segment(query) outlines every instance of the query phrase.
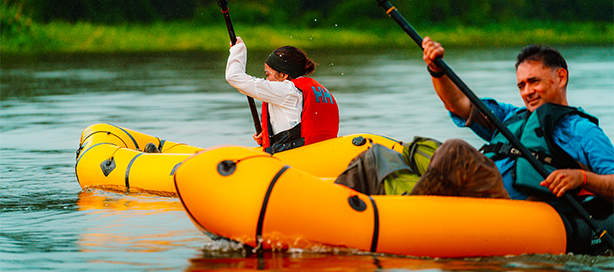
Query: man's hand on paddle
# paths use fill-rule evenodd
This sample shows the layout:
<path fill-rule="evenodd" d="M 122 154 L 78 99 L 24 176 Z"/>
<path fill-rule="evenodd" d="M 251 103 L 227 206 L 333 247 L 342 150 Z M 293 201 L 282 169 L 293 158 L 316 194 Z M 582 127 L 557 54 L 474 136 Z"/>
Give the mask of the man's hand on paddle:
<path fill-rule="evenodd" d="M 468 97 L 446 76 L 435 76 L 431 73 L 434 88 L 440 98 L 445 105 L 446 109 L 465 119 L 468 119 L 471 112 L 471 103 Z M 441 72 L 435 61 L 438 57 L 443 59 L 445 51 L 441 44 L 434 41 L 429 37 L 425 37 L 422 41 L 423 55 L 423 59 L 431 71 L 435 73 Z"/>
<path fill-rule="evenodd" d="M 423 58 L 425 62 L 433 72 L 439 72 L 440 70 L 433 61 L 438 57 L 443 58 L 445 51 L 441 44 L 434 41 L 428 36 L 423 39 L 422 43 L 423 51 Z"/>
<path fill-rule="evenodd" d="M 561 197 L 566 192 L 574 189 L 583 185 L 585 178 L 584 174 L 580 170 L 576 169 L 560 169 L 552 172 L 545 180 L 540 183 L 540 185 L 548 188 L 552 193 L 558 197 Z"/>

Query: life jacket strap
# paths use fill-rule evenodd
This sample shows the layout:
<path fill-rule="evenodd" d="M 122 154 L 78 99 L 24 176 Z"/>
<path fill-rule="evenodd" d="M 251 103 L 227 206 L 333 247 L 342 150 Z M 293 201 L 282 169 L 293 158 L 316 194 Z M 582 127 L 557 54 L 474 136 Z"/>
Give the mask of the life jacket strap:
<path fill-rule="evenodd" d="M 490 159 L 497 160 L 507 157 L 512 157 L 517 158 L 522 156 L 521 152 L 510 144 L 504 144 L 500 142 L 496 144 L 486 144 L 482 146 L 479 150 L 483 153 L 494 153 L 496 154 Z M 536 159 L 543 164 L 547 164 L 556 167 L 559 162 L 553 157 L 542 151 L 536 152 L 531 152 Z"/>
<path fill-rule="evenodd" d="M 304 137 L 301 137 L 301 123 L 288 130 L 280 132 L 270 137 L 270 146 L 264 149 L 266 153 L 273 154 L 282 151 L 287 150 L 305 145 L 305 141 Z"/>

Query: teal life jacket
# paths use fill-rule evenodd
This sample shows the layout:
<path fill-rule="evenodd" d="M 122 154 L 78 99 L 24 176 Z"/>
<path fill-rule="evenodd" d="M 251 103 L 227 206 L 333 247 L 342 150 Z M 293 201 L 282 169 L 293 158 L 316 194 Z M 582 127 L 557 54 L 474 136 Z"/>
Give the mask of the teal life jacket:
<path fill-rule="evenodd" d="M 578 108 L 547 103 L 535 110 L 533 114 L 525 109 L 518 112 L 503 122 L 507 127 L 545 168 L 549 174 L 557 169 L 580 169 L 580 165 L 565 151 L 554 142 L 553 133 L 555 127 L 566 115 L 576 114 L 598 125 L 598 119 Z M 495 161 L 510 157 L 515 160 L 512 171 L 513 187 L 531 193 L 544 193 L 548 195 L 552 195 L 548 188 L 541 186 L 540 182 L 545 179 L 522 155 L 519 150 L 513 147 L 508 139 L 501 133 L 497 131 L 489 144 L 483 146 L 480 150 L 488 157 Z"/>

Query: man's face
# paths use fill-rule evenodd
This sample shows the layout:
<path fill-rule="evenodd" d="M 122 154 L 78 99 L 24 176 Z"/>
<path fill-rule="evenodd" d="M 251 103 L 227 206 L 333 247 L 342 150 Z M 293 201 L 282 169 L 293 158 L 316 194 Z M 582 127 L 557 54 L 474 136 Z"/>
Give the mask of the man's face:
<path fill-rule="evenodd" d="M 566 92 L 567 76 L 567 71 L 562 68 L 556 69 L 543 66 L 540 61 L 525 61 L 518 66 L 517 71 L 517 84 L 522 98 L 528 110 L 532 112 L 540 106 L 546 103 L 553 103 L 567 106 Z"/>

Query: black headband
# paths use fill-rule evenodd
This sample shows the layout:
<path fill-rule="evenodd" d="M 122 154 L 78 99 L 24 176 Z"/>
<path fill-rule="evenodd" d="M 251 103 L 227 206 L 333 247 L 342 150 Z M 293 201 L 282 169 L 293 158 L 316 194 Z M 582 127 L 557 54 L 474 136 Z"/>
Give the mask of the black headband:
<path fill-rule="evenodd" d="M 295 78 L 305 75 L 305 69 L 304 65 L 301 65 L 284 60 L 274 52 L 270 54 L 265 62 L 269 66 L 279 72 L 287 74 L 292 77 Z"/>

